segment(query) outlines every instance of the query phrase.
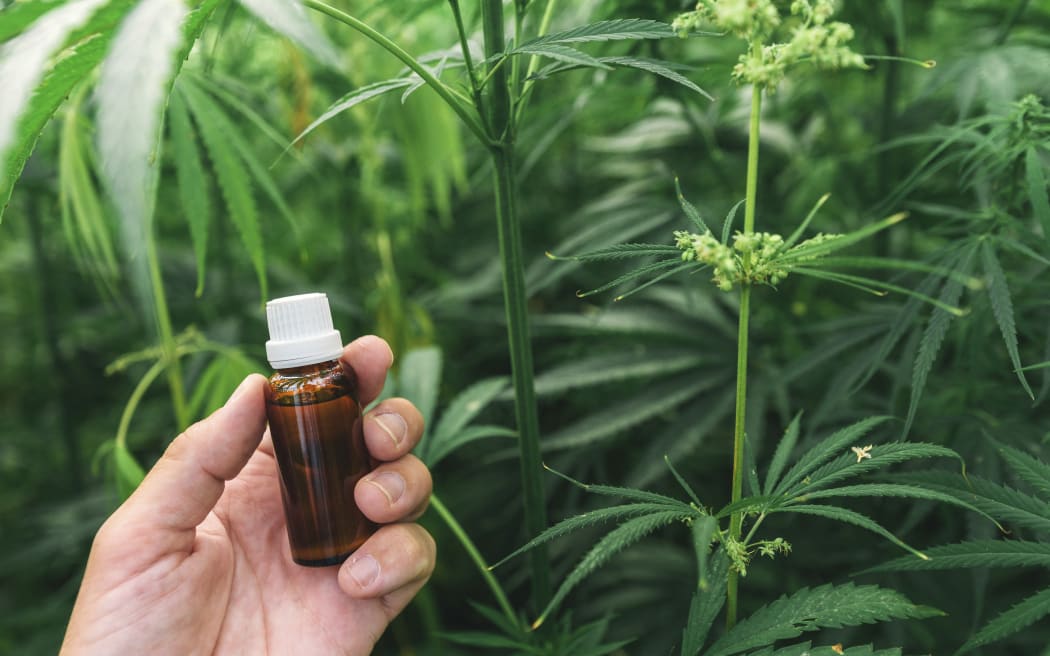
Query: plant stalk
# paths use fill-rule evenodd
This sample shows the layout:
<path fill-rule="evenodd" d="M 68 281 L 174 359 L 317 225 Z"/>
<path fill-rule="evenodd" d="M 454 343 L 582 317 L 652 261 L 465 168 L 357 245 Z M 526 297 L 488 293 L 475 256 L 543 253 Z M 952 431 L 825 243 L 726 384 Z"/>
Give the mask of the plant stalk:
<path fill-rule="evenodd" d="M 761 89 L 755 86 L 752 93 L 750 115 L 745 208 L 744 233 L 748 234 L 754 231 L 757 194 L 757 186 L 760 132 L 760 122 L 762 95 Z"/>
<path fill-rule="evenodd" d="M 519 621 L 502 587 L 491 571 L 490 567 L 467 533 L 436 494 L 432 494 L 430 498 L 430 506 L 436 511 L 458 540 L 477 567 L 493 594 L 498 605 L 504 614 L 514 625 L 518 625 Z"/>
<path fill-rule="evenodd" d="M 167 380 L 174 412 L 179 431 L 188 427 L 192 419 L 185 395 L 182 374 L 164 288 L 156 246 L 155 237 L 152 233 L 152 227 L 147 227 L 148 233 L 146 239 L 148 265 L 156 320 Z"/>
<path fill-rule="evenodd" d="M 501 67 L 492 74 L 492 82 L 488 89 L 488 112 L 495 142 L 491 149 L 495 178 L 496 210 L 512 378 L 515 392 L 515 417 L 519 438 L 520 464 L 526 529 L 529 540 L 542 532 L 547 524 L 539 441 L 539 431 L 528 314 L 520 220 L 517 211 L 517 187 L 515 171 L 515 129 L 507 67 Z M 499 0 L 483 0 L 481 5 L 486 57 L 490 58 L 505 49 L 503 3 Z M 533 603 L 538 609 L 545 606 L 551 594 L 547 553 L 545 548 L 540 547 L 529 551 Z"/>
<path fill-rule="evenodd" d="M 731 503 L 741 500 L 744 468 L 745 429 L 750 306 L 751 294 L 751 285 L 745 281 L 741 289 L 738 329 L 737 365 Z M 750 119 L 745 208 L 744 233 L 749 234 L 754 231 L 759 149 L 761 98 L 761 88 L 753 87 Z M 738 573 L 730 569 L 727 581 L 727 628 L 732 628 L 736 624 L 738 593 Z M 734 540 L 740 540 L 744 513 L 732 513 L 730 521 L 730 537 Z"/>

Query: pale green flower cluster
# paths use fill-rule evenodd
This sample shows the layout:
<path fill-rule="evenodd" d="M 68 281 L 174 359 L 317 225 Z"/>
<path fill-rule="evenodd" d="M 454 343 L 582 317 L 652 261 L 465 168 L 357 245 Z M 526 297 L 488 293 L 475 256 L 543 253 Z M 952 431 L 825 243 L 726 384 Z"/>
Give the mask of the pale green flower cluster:
<path fill-rule="evenodd" d="M 772 540 L 755 542 L 750 545 L 746 545 L 742 542 L 731 537 L 726 533 L 722 533 L 721 540 L 726 553 L 730 560 L 730 567 L 745 578 L 747 574 L 747 568 L 753 555 L 756 551 L 762 556 L 773 558 L 777 555 L 788 555 L 792 549 L 792 545 L 782 538 L 776 538 Z"/>
<path fill-rule="evenodd" d="M 676 246 L 683 251 L 682 257 L 683 261 L 694 261 L 711 266 L 714 272 L 712 280 L 722 291 L 730 291 L 733 286 L 733 281 L 737 279 L 740 270 L 737 257 L 733 249 L 719 242 L 709 231 L 702 234 L 691 233 L 687 231 L 676 231 L 674 235 L 676 240 Z"/>
<path fill-rule="evenodd" d="M 771 35 L 780 23 L 781 17 L 772 0 L 699 0 L 695 11 L 683 15 L 680 19 L 691 15 L 696 24 L 703 22 L 712 23 L 721 29 L 747 40 Z"/>
<path fill-rule="evenodd" d="M 829 20 L 834 12 L 833 0 L 794 0 L 790 6 L 790 18 L 783 16 L 771 0 L 699 0 L 695 10 L 681 15 L 674 22 L 675 29 L 683 36 L 705 24 L 711 24 L 748 41 L 750 47 L 733 69 L 734 80 L 772 90 L 783 80 L 789 67 L 804 60 L 824 69 L 850 68 L 866 68 L 863 57 L 850 49 L 848 45 L 854 35 L 852 27 L 845 23 Z M 793 16 L 789 41 L 769 44 L 777 28 Z"/>
<path fill-rule="evenodd" d="M 675 231 L 676 247 L 683 250 L 682 259 L 709 265 L 713 271 L 712 281 L 723 291 L 731 291 L 735 283 L 763 284 L 776 285 L 788 275 L 787 269 L 777 263 L 778 258 L 784 245 L 784 239 L 779 235 L 765 232 L 745 234 L 739 232 L 734 236 L 732 247 L 719 242 L 709 231 L 701 234 L 684 231 Z"/>
<path fill-rule="evenodd" d="M 780 235 L 766 232 L 744 234 L 738 232 L 734 237 L 734 248 L 740 255 L 747 273 L 741 280 L 749 283 L 776 285 L 788 275 L 788 271 L 776 261 L 783 248 L 784 240 Z"/>

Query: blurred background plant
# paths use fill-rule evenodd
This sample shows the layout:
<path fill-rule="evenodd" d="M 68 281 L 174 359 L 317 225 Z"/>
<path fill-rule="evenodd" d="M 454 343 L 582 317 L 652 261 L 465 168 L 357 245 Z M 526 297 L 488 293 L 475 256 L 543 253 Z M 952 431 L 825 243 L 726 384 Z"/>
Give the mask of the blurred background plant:
<path fill-rule="evenodd" d="M 219 405 L 246 372 L 263 368 L 261 298 L 316 289 L 327 291 L 345 336 L 375 332 L 389 339 L 400 357 L 394 390 L 420 402 L 433 426 L 423 455 L 434 468 L 439 507 L 425 518 L 442 551 L 429 591 L 387 632 L 378 653 L 665 653 L 680 645 L 698 574 L 692 546 L 673 526 L 657 531 L 576 586 L 546 633 L 524 630 L 543 608 L 531 602 L 526 562 L 513 560 L 487 578 L 478 571 L 526 543 L 516 451 L 492 191 L 490 154 L 432 89 L 403 87 L 346 109 L 287 147 L 341 98 L 408 72 L 382 48 L 330 20 L 273 13 L 278 3 L 205 1 L 182 26 L 200 33 L 174 84 L 163 125 L 97 121 L 122 98 L 119 68 L 98 67 L 110 46 L 136 57 L 145 35 L 113 31 L 124 16 L 158 20 L 179 3 L 116 1 L 56 36 L 62 57 L 40 59 L 41 78 L 25 86 L 31 60 L 10 56 L 35 22 L 88 3 L 10 2 L 0 13 L 0 80 L 7 81 L 0 120 L 36 86 L 17 134 L 47 127 L 11 151 L 0 132 L 0 204 L 11 194 L 0 227 L 3 392 L 0 398 L 0 652 L 52 653 L 59 642 L 93 532 L 179 427 Z M 1050 5 L 1040 0 L 881 0 L 843 5 L 835 18 L 855 26 L 854 52 L 938 60 L 932 72 L 890 60 L 871 60 L 871 70 L 792 78 L 764 102 L 758 214 L 764 230 L 792 226 L 829 190 L 818 229 L 844 234 L 900 210 L 911 218 L 854 253 L 913 260 L 960 273 L 957 278 L 902 272 L 890 280 L 969 311 L 960 318 L 898 294 L 877 298 L 790 277 L 754 311 L 746 431 L 754 459 L 768 464 L 778 436 L 804 408 L 800 446 L 873 414 L 901 418 L 882 434 L 945 446 L 964 456 L 970 471 L 1000 487 L 1033 484 L 1001 464 L 1001 444 L 1047 461 L 1046 397 L 1050 388 L 1050 252 L 1050 123 Z M 685 222 L 675 195 L 675 175 L 704 218 L 723 217 L 744 196 L 749 97 L 728 81 L 743 47 L 735 38 L 697 38 L 586 44 L 541 63 L 515 143 L 523 260 L 533 338 L 543 460 L 572 478 L 682 495 L 665 456 L 708 504 L 729 502 L 736 301 L 695 276 L 669 278 L 617 303 L 611 294 L 576 298 L 629 270 L 621 261 L 586 266 L 545 258 L 631 241 L 664 243 Z M 827 631 L 815 644 L 902 646 L 909 651 L 951 652 L 1009 606 L 1046 587 L 1045 572 L 1007 568 L 864 577 L 948 614 L 936 619 Z M 783 514 L 765 524 L 793 545 L 792 554 L 750 565 L 740 617 L 781 595 L 836 582 L 899 554 L 864 531 L 827 531 L 825 520 Z M 450 3 L 435 0 L 368 3 L 334 0 L 332 5 L 385 33 L 470 99 Z M 994 523 L 948 505 L 900 500 L 854 504 L 913 547 L 1001 537 Z M 550 6 L 550 33 L 601 20 L 635 18 L 669 22 L 692 5 L 676 1 L 534 2 L 508 3 L 507 16 L 523 10 L 526 39 L 536 35 Z M 609 506 L 563 479 L 544 475 L 551 521 Z M 551 543 L 552 579 L 559 582 L 600 537 L 597 526 Z M 667 75 L 596 67 L 582 56 L 662 60 L 715 98 L 713 102 Z M 985 648 L 985 653 L 1043 653 L 1050 634 L 1039 622 Z M 480 5 L 463 1 L 461 18 L 478 67 L 486 60 Z M 1046 543 L 1045 526 L 977 506 L 1030 541 Z M 142 195 L 113 190 L 114 173 L 133 170 Z"/>

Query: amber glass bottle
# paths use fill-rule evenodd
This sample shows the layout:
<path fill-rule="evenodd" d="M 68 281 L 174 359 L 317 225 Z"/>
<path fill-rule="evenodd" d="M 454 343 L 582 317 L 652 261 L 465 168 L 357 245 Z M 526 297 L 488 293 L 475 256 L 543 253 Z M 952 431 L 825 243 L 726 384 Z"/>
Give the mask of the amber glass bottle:
<path fill-rule="evenodd" d="M 357 509 L 353 490 L 358 480 L 370 471 L 371 463 L 364 444 L 359 407 L 351 381 L 338 359 L 343 347 L 339 332 L 333 329 L 327 298 L 324 294 L 305 294 L 270 301 L 266 306 L 271 339 L 267 343 L 267 356 L 276 371 L 270 379 L 267 413 L 278 466 L 289 541 L 293 560 L 300 565 L 323 566 L 340 563 L 372 534 L 376 527 Z"/>

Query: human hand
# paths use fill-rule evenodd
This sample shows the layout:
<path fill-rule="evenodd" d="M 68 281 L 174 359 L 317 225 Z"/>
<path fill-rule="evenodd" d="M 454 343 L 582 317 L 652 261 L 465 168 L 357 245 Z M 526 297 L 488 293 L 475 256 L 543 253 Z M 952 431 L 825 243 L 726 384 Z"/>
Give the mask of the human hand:
<path fill-rule="evenodd" d="M 423 462 L 409 454 L 422 435 L 423 420 L 417 409 L 405 399 L 388 399 L 363 418 L 364 438 L 371 456 L 382 463 L 355 487 L 355 498 L 363 514 L 383 526 L 340 566 L 304 568 L 291 560 L 274 452 L 266 422 L 265 399 L 266 378 L 252 374 L 241 384 L 223 407 L 176 438 L 131 497 L 103 524 L 96 536 L 60 654 L 256 654 L 368 654 L 388 624 L 428 580 L 435 563 L 435 543 L 426 531 L 412 521 L 424 512 L 431 492 L 431 477 Z M 346 346 L 341 361 L 354 372 L 362 407 L 378 396 L 393 358 L 387 343 L 370 335 Z M 386 428 L 375 420 L 385 414 Z"/>

